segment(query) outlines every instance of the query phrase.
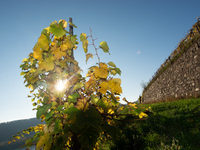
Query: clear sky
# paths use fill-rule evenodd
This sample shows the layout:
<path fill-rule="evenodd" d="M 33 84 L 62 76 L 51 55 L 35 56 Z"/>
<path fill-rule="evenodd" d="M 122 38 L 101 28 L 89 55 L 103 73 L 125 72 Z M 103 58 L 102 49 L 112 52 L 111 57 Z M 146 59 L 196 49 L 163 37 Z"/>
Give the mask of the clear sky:
<path fill-rule="evenodd" d="M 32 111 L 33 108 L 31 98 L 26 97 L 29 93 L 29 89 L 25 87 L 23 76 L 20 76 L 21 68 L 19 68 L 23 58 L 27 58 L 28 54 L 32 52 L 32 49 L 44 28 L 48 27 L 52 21 L 56 20 L 65 19 L 67 22 L 71 16 L 73 19 L 73 23 L 79 28 L 74 28 L 74 34 L 79 36 L 82 32 L 90 35 L 89 27 L 92 29 L 93 37 L 98 39 L 94 42 L 98 48 L 100 41 L 107 41 L 111 55 L 100 51 L 99 53 L 102 62 L 107 62 L 112 61 L 122 70 L 122 75 L 115 77 L 120 77 L 122 81 L 122 88 L 123 92 L 121 99 L 125 96 L 129 102 L 135 102 L 142 93 L 141 82 L 148 82 L 160 66 L 176 47 L 179 42 L 186 34 L 200 15 L 200 0 L 55 0 L 1 0 L 0 3 L 0 68 L 1 71 L 0 76 L 0 123 L 14 120 L 25 119 L 36 117 L 36 111 Z M 80 66 L 83 70 L 83 77 L 87 72 L 87 68 L 97 62 L 97 58 L 90 59 L 86 65 L 84 52 L 80 44 L 74 55 Z M 89 46 L 89 52 L 94 52 L 93 48 Z"/>

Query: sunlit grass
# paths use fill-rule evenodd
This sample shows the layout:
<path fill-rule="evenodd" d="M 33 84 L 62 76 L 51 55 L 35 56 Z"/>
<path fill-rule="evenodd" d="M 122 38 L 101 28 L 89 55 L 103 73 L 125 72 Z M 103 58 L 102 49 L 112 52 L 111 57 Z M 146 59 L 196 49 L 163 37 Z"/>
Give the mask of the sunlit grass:
<path fill-rule="evenodd" d="M 148 150 L 159 150 L 164 149 L 168 150 L 171 149 L 194 150 L 200 150 L 200 98 L 197 99 L 186 99 L 177 101 L 160 103 L 150 104 L 139 104 L 142 106 L 151 107 L 153 111 L 148 113 L 149 116 L 147 120 L 126 122 L 120 122 L 117 126 L 123 131 L 116 140 L 111 140 L 101 144 L 107 144 L 110 150 L 120 149 L 127 150 L 131 149 Z M 130 117 L 126 119 L 131 119 Z"/>

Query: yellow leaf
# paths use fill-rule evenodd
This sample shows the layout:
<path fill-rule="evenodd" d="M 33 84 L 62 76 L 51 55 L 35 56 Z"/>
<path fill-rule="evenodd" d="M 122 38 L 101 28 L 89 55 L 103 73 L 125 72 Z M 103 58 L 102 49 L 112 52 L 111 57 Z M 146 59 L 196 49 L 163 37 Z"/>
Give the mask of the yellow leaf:
<path fill-rule="evenodd" d="M 38 142 L 37 141 L 36 150 L 39 150 L 43 148 L 46 142 L 46 140 L 45 136 L 41 136 Z"/>
<path fill-rule="evenodd" d="M 70 50 L 74 47 L 70 40 L 70 36 L 69 35 L 65 38 L 64 39 L 64 44 L 61 45 L 61 50 L 63 51 Z"/>
<path fill-rule="evenodd" d="M 102 78 L 107 78 L 108 74 L 108 69 L 106 64 L 104 63 L 100 63 L 100 68 L 97 66 L 93 67 L 93 70 L 96 78 L 99 78 L 97 77 Z"/>
<path fill-rule="evenodd" d="M 77 45 L 74 45 L 73 50 L 76 50 L 77 49 Z"/>
<path fill-rule="evenodd" d="M 122 89 L 120 85 L 121 83 L 121 79 L 117 78 L 113 78 L 112 80 L 108 81 L 109 90 L 112 92 L 115 92 L 119 94 L 122 93 Z"/>
<path fill-rule="evenodd" d="M 115 112 L 111 109 L 109 109 L 108 112 L 109 114 L 113 114 Z"/>
<path fill-rule="evenodd" d="M 56 67 L 55 70 L 56 73 L 61 74 L 62 73 L 62 69 L 58 67 Z"/>
<path fill-rule="evenodd" d="M 79 99 L 76 105 L 76 108 L 81 110 L 86 111 L 89 106 L 89 105 L 86 99 L 84 97 L 83 99 Z"/>
<path fill-rule="evenodd" d="M 28 61 L 27 57 L 26 59 L 25 57 L 22 61 L 22 63 Z"/>
<path fill-rule="evenodd" d="M 88 42 L 89 44 L 88 40 L 84 40 L 82 43 L 82 47 L 83 47 L 85 53 L 89 52 L 88 51 Z"/>
<path fill-rule="evenodd" d="M 85 83 L 85 88 L 88 89 L 92 88 L 95 89 L 96 79 L 94 75 L 91 75 L 90 80 L 89 78 L 88 82 Z"/>
<path fill-rule="evenodd" d="M 112 75 L 116 75 L 118 73 L 114 70 L 110 70 L 110 71 Z"/>
<path fill-rule="evenodd" d="M 10 141 L 7 143 L 10 144 L 12 142 Z"/>
<path fill-rule="evenodd" d="M 59 60 L 58 66 L 59 64 L 61 67 L 62 68 L 66 67 L 67 63 L 66 64 L 67 60 Z"/>
<path fill-rule="evenodd" d="M 100 65 L 100 68 L 108 70 L 108 68 L 107 64 L 103 63 L 98 64 Z"/>
<path fill-rule="evenodd" d="M 63 27 L 66 28 L 67 26 L 67 22 L 65 20 L 61 19 L 59 20 L 59 24 L 62 20 L 63 22 Z"/>
<path fill-rule="evenodd" d="M 33 50 L 33 56 L 35 59 L 42 60 L 42 49 L 41 51 L 40 47 L 35 47 Z"/>
<path fill-rule="evenodd" d="M 31 84 L 27 87 L 33 90 L 33 85 L 32 86 Z"/>
<path fill-rule="evenodd" d="M 49 28 L 51 27 L 46 27 L 48 28 L 43 28 L 47 30 L 47 33 L 49 33 Z"/>
<path fill-rule="evenodd" d="M 55 50 L 51 53 L 55 55 L 53 56 L 58 59 L 61 59 L 63 55 L 65 58 L 66 54 L 67 53 L 60 51 L 60 48 L 56 48 L 56 50 Z"/>
<path fill-rule="evenodd" d="M 108 83 L 104 81 L 98 86 L 102 87 L 99 89 L 99 92 L 103 93 L 101 94 L 106 94 L 106 92 L 108 88 Z"/>
<path fill-rule="evenodd" d="M 55 58 L 53 57 L 49 57 L 45 59 L 47 61 L 42 61 L 38 63 L 39 67 L 39 69 L 43 70 L 44 69 L 47 71 L 53 70 L 54 68 L 54 62 Z"/>
<path fill-rule="evenodd" d="M 21 72 L 20 75 L 21 76 L 25 74 L 25 72 Z"/>
<path fill-rule="evenodd" d="M 118 111 L 125 109 L 124 108 L 124 106 L 120 106 L 122 107 L 119 107 Z"/>
<path fill-rule="evenodd" d="M 67 22 L 65 21 L 63 25 L 64 28 L 68 27 L 67 26 Z"/>
<path fill-rule="evenodd" d="M 113 82 L 117 83 L 121 85 L 121 79 L 119 78 L 113 78 L 112 81 L 115 81 Z"/>
<path fill-rule="evenodd" d="M 93 67 L 94 74 L 96 78 L 100 76 L 100 70 L 98 66 L 94 66 L 96 67 Z"/>
<path fill-rule="evenodd" d="M 139 115 L 139 118 L 147 117 L 148 115 L 143 112 L 142 111 Z"/>
<path fill-rule="evenodd" d="M 90 57 L 93 58 L 93 55 L 91 53 L 87 53 L 89 54 L 86 54 L 86 64 L 87 62 Z"/>
<path fill-rule="evenodd" d="M 46 35 L 42 34 L 39 38 L 38 41 L 39 47 L 43 50 L 48 50 L 49 46 L 49 43 L 47 38 Z"/>
<path fill-rule="evenodd" d="M 43 61 L 38 63 L 39 67 L 41 70 L 45 69 L 46 62 Z"/>
<path fill-rule="evenodd" d="M 129 103 L 129 105 L 137 109 L 135 102 L 134 104 L 130 103 Z"/>

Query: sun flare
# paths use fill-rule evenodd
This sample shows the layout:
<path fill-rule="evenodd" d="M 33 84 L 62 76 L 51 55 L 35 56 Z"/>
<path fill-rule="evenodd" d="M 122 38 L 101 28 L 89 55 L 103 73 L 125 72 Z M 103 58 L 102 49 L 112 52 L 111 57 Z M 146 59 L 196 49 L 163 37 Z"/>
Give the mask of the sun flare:
<path fill-rule="evenodd" d="M 62 81 L 64 80 L 59 80 L 56 85 L 55 87 L 57 91 L 63 91 L 66 85 L 67 81 L 68 80 Z"/>

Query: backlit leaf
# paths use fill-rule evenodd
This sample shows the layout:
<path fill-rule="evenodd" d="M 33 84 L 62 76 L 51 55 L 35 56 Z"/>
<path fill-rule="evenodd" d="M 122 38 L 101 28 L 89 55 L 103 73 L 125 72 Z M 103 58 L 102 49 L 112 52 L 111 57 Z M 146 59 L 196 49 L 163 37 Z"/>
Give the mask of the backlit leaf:
<path fill-rule="evenodd" d="M 66 34 L 66 32 L 63 28 L 63 25 L 60 21 L 59 25 L 55 24 L 50 25 L 49 33 L 50 32 L 51 32 L 58 38 L 60 38 Z"/>
<path fill-rule="evenodd" d="M 53 51 L 52 54 L 54 54 L 54 57 L 58 59 L 62 59 L 61 58 L 66 56 L 66 52 L 61 51 L 59 47 L 57 48 L 55 48 L 57 49 Z"/>
<path fill-rule="evenodd" d="M 43 34 L 39 37 L 38 41 L 39 47 L 43 50 L 48 50 L 49 46 L 49 42 L 47 36 Z"/>
<path fill-rule="evenodd" d="M 42 60 L 43 59 L 42 56 L 42 49 L 41 51 L 40 47 L 36 47 L 33 52 L 33 56 L 35 59 Z"/>
<path fill-rule="evenodd" d="M 72 91 L 74 91 L 84 86 L 85 85 L 81 82 L 79 83 L 77 83 L 74 87 Z"/>
<path fill-rule="evenodd" d="M 41 70 L 45 69 L 45 71 L 49 71 L 54 69 L 54 62 L 55 58 L 52 56 L 49 57 L 45 59 L 45 60 L 41 62 L 41 61 L 38 63 L 39 67 Z"/>

